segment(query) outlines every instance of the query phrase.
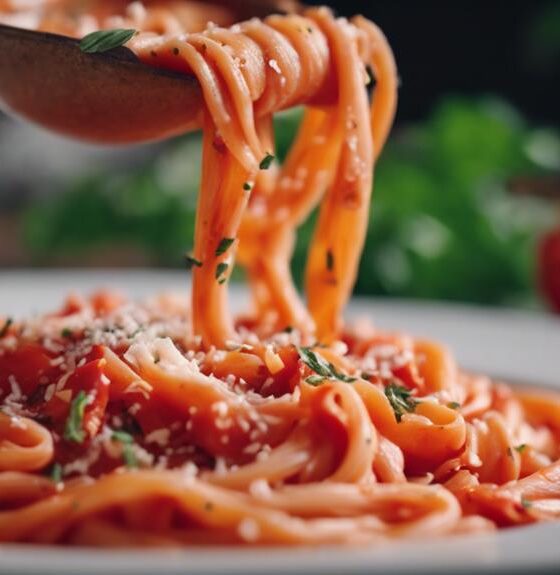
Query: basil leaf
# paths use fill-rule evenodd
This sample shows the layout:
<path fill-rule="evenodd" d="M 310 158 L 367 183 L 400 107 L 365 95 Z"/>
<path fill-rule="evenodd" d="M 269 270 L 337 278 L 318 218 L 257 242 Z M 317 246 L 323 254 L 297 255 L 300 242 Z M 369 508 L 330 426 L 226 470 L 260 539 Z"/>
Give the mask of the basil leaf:
<path fill-rule="evenodd" d="M 133 29 L 114 29 L 112 30 L 102 30 L 93 32 L 85 36 L 80 42 L 80 48 L 83 53 L 102 53 L 122 46 L 128 42 L 137 32 Z"/>

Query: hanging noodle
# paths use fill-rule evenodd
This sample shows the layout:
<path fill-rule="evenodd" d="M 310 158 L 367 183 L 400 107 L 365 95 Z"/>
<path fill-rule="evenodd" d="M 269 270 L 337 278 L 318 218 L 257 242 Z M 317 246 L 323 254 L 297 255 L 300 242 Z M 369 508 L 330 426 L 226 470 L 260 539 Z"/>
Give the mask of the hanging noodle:
<path fill-rule="evenodd" d="M 340 19 L 325 7 L 237 23 L 233 11 L 192 2 L 92 3 L 87 14 L 73 13 L 69 1 L 21 9 L 11 1 L 0 0 L 4 20 L 79 36 L 96 28 L 133 27 L 141 31 L 127 44 L 144 62 L 197 76 L 204 96 L 202 180 L 195 233 L 192 305 L 169 296 L 140 303 L 128 303 L 111 294 L 98 294 L 86 300 L 73 296 L 56 313 L 15 324 L 0 317 L 0 541 L 101 546 L 232 544 L 372 544 L 403 537 L 420 538 L 530 523 L 560 517 L 560 396 L 519 390 L 459 371 L 449 351 L 435 342 L 344 325 L 341 318 L 355 280 L 367 226 L 374 163 L 383 148 L 396 110 L 397 74 L 391 50 L 379 28 L 363 18 Z M 293 285 L 289 267 L 297 229 L 318 206 L 319 214 L 305 275 L 306 306 Z M 306 105 L 300 131 L 283 166 L 274 165 L 273 113 L 297 105 Z M 234 321 L 228 310 L 227 288 L 235 257 L 247 272 L 255 303 L 254 316 Z M 372 96 L 368 102 L 366 65 L 376 78 Z"/>

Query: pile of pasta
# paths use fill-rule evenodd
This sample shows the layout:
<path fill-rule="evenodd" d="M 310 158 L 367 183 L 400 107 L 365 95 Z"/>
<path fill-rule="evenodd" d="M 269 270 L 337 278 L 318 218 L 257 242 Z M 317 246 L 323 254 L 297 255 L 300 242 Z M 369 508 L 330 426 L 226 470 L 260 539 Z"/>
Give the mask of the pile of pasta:
<path fill-rule="evenodd" d="M 248 317 L 235 323 L 238 337 L 221 348 L 206 346 L 192 328 L 192 313 L 182 297 L 164 296 L 141 303 L 128 303 L 111 294 L 98 294 L 87 301 L 72 296 L 60 311 L 18 323 L 3 323 L 0 346 L 0 541 L 107 546 L 213 544 L 371 544 L 403 537 L 422 537 L 485 530 L 555 518 L 560 514 L 560 398 L 542 393 L 517 390 L 459 371 L 450 353 L 441 345 L 400 334 L 385 333 L 360 324 L 345 330 L 329 346 L 315 343 L 295 328 L 271 334 L 261 332 Z"/>
<path fill-rule="evenodd" d="M 31 11 L 35 27 L 81 36 L 89 28 L 134 27 L 138 32 L 127 45 L 146 63 L 197 76 L 204 96 L 202 177 L 193 250 L 186 259 L 194 274 L 190 305 L 170 295 L 135 304 L 103 292 L 85 300 L 73 295 L 57 312 L 19 322 L 0 320 L 0 541 L 109 546 L 211 544 L 369 544 L 396 538 L 471 532 L 556 518 L 560 515 L 560 396 L 519 390 L 459 371 L 451 354 L 441 345 L 400 334 L 383 333 L 367 325 L 345 326 L 341 316 L 353 287 L 367 228 L 374 167 L 394 119 L 398 80 L 393 56 L 383 33 L 365 18 L 339 19 L 327 8 L 313 8 L 229 25 L 207 24 L 201 31 L 186 29 L 181 22 L 196 2 L 130 4 L 110 17 L 93 1 L 88 18 L 71 13 L 71 3 L 53 1 Z M 305 105 L 303 124 L 283 166 L 275 162 L 272 114 L 295 105 Z M 318 207 L 318 218 L 305 272 L 305 303 L 294 286 L 289 267 L 297 228 Z M 236 260 L 245 268 L 254 303 L 252 312 L 235 320 L 228 308 L 228 282 Z M 5 1 L 4 10 L 12 20 L 22 14 Z"/>

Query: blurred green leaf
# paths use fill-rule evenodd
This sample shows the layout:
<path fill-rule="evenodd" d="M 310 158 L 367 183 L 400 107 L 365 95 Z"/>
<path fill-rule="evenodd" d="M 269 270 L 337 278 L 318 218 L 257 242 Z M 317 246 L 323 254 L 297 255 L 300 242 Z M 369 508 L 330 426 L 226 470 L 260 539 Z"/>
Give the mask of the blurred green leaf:
<path fill-rule="evenodd" d="M 536 201 L 508 195 L 506 181 L 514 175 L 540 173 L 551 167 L 560 139 L 555 130 L 531 130 L 513 109 L 501 101 L 487 98 L 475 102 L 448 98 L 422 124 L 403 128 L 394 134 L 376 169 L 374 199 L 365 250 L 356 287 L 358 293 L 457 300 L 496 304 L 534 300 L 532 265 L 535 241 L 540 231 L 550 222 L 550 209 Z M 200 137 L 188 136 L 165 148 L 140 170 L 127 174 L 101 174 L 80 179 L 54 200 L 32 207 L 26 218 L 26 243 L 36 258 L 45 262 L 53 254 L 74 254 L 78 256 L 101 245 L 129 244 L 139 246 L 159 265 L 182 266 L 182 254 L 191 246 L 194 229 L 194 213 L 200 176 Z M 299 125 L 302 110 L 293 110 L 276 116 L 277 157 L 283 161 Z M 316 214 L 300 229 L 293 261 L 294 276 L 301 283 L 307 249 L 313 230 Z"/>

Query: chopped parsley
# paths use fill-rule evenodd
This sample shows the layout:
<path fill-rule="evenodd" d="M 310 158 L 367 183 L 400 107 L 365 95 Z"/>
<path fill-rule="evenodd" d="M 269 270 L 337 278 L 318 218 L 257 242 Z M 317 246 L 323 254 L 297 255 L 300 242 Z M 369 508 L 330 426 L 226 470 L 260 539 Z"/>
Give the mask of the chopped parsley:
<path fill-rule="evenodd" d="M 1 328 L 0 329 L 0 338 L 2 338 L 6 336 L 8 332 L 9 329 L 13 323 L 13 319 L 11 318 L 7 318 L 5 322 Z"/>
<path fill-rule="evenodd" d="M 253 184 L 250 182 L 245 182 L 243 185 L 243 190 L 247 191 L 251 191 L 253 187 Z"/>
<path fill-rule="evenodd" d="M 314 376 L 310 376 L 305 379 L 306 383 L 307 383 L 313 386 L 317 386 L 324 382 L 326 378 L 320 375 L 312 375 Z"/>
<path fill-rule="evenodd" d="M 343 373 L 339 372 L 333 364 L 329 363 L 333 376 L 337 379 L 344 382 L 349 383 L 355 382 L 357 378 L 355 377 L 349 376 Z"/>
<path fill-rule="evenodd" d="M 262 170 L 268 170 L 272 164 L 275 158 L 274 155 L 272 155 L 268 153 L 261 161 L 259 165 L 259 169 Z"/>
<path fill-rule="evenodd" d="M 121 430 L 115 430 L 117 431 L 113 431 L 111 438 L 113 441 L 117 441 L 123 443 L 130 444 L 134 442 L 133 438 L 131 434 L 125 431 Z"/>
<path fill-rule="evenodd" d="M 191 270 L 195 267 L 202 267 L 202 262 L 189 254 L 185 254 L 185 262 L 187 269 L 187 270 Z"/>
<path fill-rule="evenodd" d="M 522 496 L 520 501 L 521 505 L 524 509 L 529 509 L 531 506 L 532 508 L 532 502 L 524 497 Z"/>
<path fill-rule="evenodd" d="M 294 330 L 293 326 L 289 325 L 282 330 L 284 334 L 285 333 L 291 334 Z"/>
<path fill-rule="evenodd" d="M 385 387 L 385 395 L 389 401 L 394 412 L 397 422 L 401 423 L 402 416 L 406 413 L 414 412 L 418 403 L 411 395 L 411 391 L 405 387 L 394 383 L 391 383 Z"/>
<path fill-rule="evenodd" d="M 523 453 L 527 447 L 527 445 L 525 444 L 521 444 L 513 448 L 519 453 Z"/>
<path fill-rule="evenodd" d="M 326 266 L 328 271 L 331 272 L 334 270 L 334 256 L 331 250 L 329 248 L 326 253 Z"/>
<path fill-rule="evenodd" d="M 226 262 L 222 262 L 217 265 L 215 274 L 215 278 L 218 280 L 222 283 L 224 282 L 226 278 L 221 277 L 227 272 L 229 266 Z"/>
<path fill-rule="evenodd" d="M 63 328 L 61 332 L 61 336 L 66 339 L 72 339 L 73 335 L 73 333 L 71 329 L 69 328 Z"/>
<path fill-rule="evenodd" d="M 448 408 L 456 410 L 460 408 L 461 407 L 460 403 L 456 402 L 449 402 L 447 405 Z"/>
<path fill-rule="evenodd" d="M 83 443 L 85 436 L 85 432 L 83 428 L 83 420 L 85 412 L 85 409 L 88 403 L 88 398 L 86 394 L 83 390 L 80 390 L 76 397 L 71 401 L 70 412 L 65 426 L 64 437 L 67 441 L 78 443 Z"/>
<path fill-rule="evenodd" d="M 326 378 L 330 377 L 332 373 L 330 369 L 329 364 L 322 356 L 318 355 L 309 348 L 305 347 L 302 347 L 297 349 L 300 359 L 313 371 L 317 374 Z"/>
<path fill-rule="evenodd" d="M 87 53 L 102 53 L 122 46 L 128 42 L 137 32 L 135 29 L 113 29 L 111 30 L 102 30 L 93 32 L 87 35 L 81 40 L 79 45 L 82 52 Z"/>
<path fill-rule="evenodd" d="M 117 430 L 112 433 L 111 440 L 121 443 L 122 447 L 122 454 L 123 460 L 127 468 L 138 468 L 138 462 L 133 448 L 134 442 L 132 435 L 126 432 L 121 430 Z"/>
<path fill-rule="evenodd" d="M 62 466 L 58 463 L 54 463 L 50 470 L 49 475 L 50 479 L 56 484 L 60 483 L 62 480 Z"/>
<path fill-rule="evenodd" d="M 223 237 L 225 238 L 222 238 L 215 252 L 215 255 L 218 256 L 223 255 L 231 246 L 234 242 L 236 238 Z"/>
<path fill-rule="evenodd" d="M 304 363 L 308 367 L 322 379 L 320 379 L 315 376 L 311 376 L 305 380 L 313 385 L 317 385 L 326 379 L 337 379 L 344 382 L 350 383 L 356 381 L 356 378 L 349 376 L 338 371 L 332 363 L 328 362 L 321 356 L 312 351 L 312 349 L 307 347 L 298 347 L 297 350 L 300 358 Z M 308 379 L 313 378 L 311 382 Z"/>

